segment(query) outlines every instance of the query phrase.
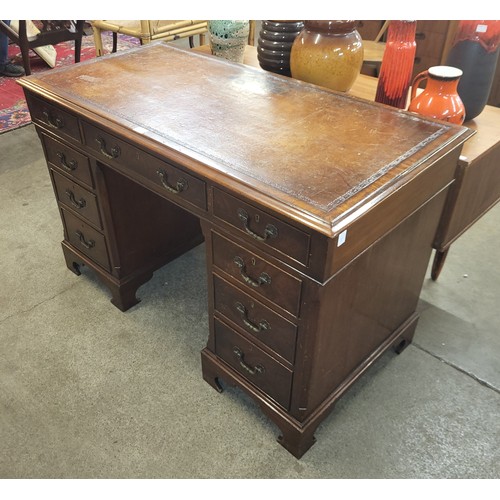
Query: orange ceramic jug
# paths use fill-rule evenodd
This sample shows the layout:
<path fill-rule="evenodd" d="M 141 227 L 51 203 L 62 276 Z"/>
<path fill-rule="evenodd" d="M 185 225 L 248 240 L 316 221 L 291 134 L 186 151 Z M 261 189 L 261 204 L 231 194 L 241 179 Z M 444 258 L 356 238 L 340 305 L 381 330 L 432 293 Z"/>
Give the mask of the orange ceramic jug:
<path fill-rule="evenodd" d="M 465 117 L 465 108 L 458 94 L 457 87 L 463 70 L 449 66 L 434 66 L 425 71 L 418 74 L 414 79 L 412 84 L 411 101 L 408 110 L 426 116 L 457 124 L 462 124 Z M 417 90 L 419 83 L 427 78 L 427 83 L 425 89 L 417 96 Z"/>

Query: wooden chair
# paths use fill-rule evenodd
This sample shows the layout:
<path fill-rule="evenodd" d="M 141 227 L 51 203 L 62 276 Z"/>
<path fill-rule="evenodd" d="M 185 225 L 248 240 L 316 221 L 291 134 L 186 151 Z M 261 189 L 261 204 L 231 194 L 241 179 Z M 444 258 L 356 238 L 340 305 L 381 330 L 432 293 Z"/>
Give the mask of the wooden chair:
<path fill-rule="evenodd" d="M 385 49 L 385 43 L 381 41 L 382 38 L 388 28 L 390 21 L 386 20 L 379 31 L 374 40 L 363 40 L 364 58 L 364 63 L 381 63 L 382 61 Z"/>
<path fill-rule="evenodd" d="M 21 51 L 24 68 L 27 76 L 31 74 L 29 55 L 29 51 L 38 47 L 50 45 L 55 45 L 62 42 L 74 40 L 75 44 L 75 63 L 80 62 L 81 47 L 81 43 L 84 30 L 84 20 L 79 20 L 75 22 L 68 22 L 68 27 L 64 26 L 62 21 L 53 21 L 59 24 L 59 29 L 52 29 L 48 31 L 43 30 L 31 37 L 27 32 L 27 24 L 26 20 L 19 20 L 17 32 L 4 22 L 0 20 L 0 31 L 7 35 L 11 41 L 20 47 Z"/>
<path fill-rule="evenodd" d="M 199 35 L 200 39 L 200 44 L 204 44 L 204 35 L 207 31 L 207 21 L 197 20 L 165 20 L 161 21 L 155 20 L 92 20 L 91 23 L 94 34 L 94 40 L 96 51 L 96 56 L 103 56 L 103 50 L 102 39 L 101 32 L 110 30 L 113 34 L 113 45 L 112 52 L 116 52 L 117 48 L 117 35 L 122 34 L 134 37 L 140 39 L 141 44 L 145 44 L 155 40 L 171 41 L 181 38 L 189 37 L 190 48 L 194 46 L 194 36 Z"/>

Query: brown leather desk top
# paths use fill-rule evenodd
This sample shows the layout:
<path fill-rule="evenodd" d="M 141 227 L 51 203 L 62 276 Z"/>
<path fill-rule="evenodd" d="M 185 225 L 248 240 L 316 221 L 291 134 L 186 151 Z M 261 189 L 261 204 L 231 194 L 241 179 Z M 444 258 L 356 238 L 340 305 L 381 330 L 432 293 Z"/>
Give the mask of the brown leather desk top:
<path fill-rule="evenodd" d="M 52 93 L 57 94 L 59 102 L 78 109 L 86 117 L 96 116 L 114 130 L 133 135 L 146 143 L 157 143 L 156 150 L 174 151 L 193 172 L 225 185 L 276 210 L 292 217 L 330 236 L 341 220 L 355 217 L 358 210 L 363 211 L 431 162 L 434 153 L 465 140 L 471 133 L 465 128 L 431 121 L 404 112 L 333 92 L 296 80 L 284 78 L 246 66 L 180 49 L 161 43 L 154 43 L 136 49 L 23 79 L 21 85 L 41 91 L 49 100 Z"/>
<path fill-rule="evenodd" d="M 487 105 L 479 116 L 472 120 L 465 122 L 463 125 L 478 132 L 464 144 L 460 160 L 462 164 L 469 164 L 488 153 L 492 149 L 496 147 L 500 141 L 500 108 Z M 376 93 L 378 79 L 364 74 L 359 74 L 348 94 L 360 98 L 374 101 Z M 244 63 L 260 69 L 257 54 L 257 47 L 247 45 L 245 50 L 244 59 Z M 210 47 L 206 45 L 194 47 L 194 50 L 206 54 L 210 54 Z"/>

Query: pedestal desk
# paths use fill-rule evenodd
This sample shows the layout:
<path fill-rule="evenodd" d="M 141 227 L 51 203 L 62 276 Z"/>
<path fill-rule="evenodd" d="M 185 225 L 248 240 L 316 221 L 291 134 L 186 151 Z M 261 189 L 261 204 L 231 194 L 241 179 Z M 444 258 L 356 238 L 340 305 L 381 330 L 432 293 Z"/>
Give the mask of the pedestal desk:
<path fill-rule="evenodd" d="M 210 326 L 206 348 L 202 352 L 203 378 L 220 392 L 223 383 L 234 384 L 250 395 L 281 430 L 280 443 L 298 458 L 314 443 L 314 431 L 342 395 L 379 356 L 393 345 L 399 352 L 411 341 L 418 318 L 416 308 L 442 209 L 453 179 L 463 142 L 473 133 L 467 128 L 444 124 L 245 66 L 155 42 L 133 50 L 20 80 L 44 149 L 64 229 L 63 251 L 68 268 L 78 274 L 81 265 L 89 266 L 110 289 L 113 303 L 123 311 L 137 303 L 136 290 L 161 266 L 204 240 L 207 258 Z"/>

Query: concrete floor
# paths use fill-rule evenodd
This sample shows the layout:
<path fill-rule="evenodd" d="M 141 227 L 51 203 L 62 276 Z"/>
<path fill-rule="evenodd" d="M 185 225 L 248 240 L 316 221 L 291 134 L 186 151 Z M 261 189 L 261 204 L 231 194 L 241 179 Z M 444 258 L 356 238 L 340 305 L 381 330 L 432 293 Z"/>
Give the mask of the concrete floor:
<path fill-rule="evenodd" d="M 63 232 L 39 141 L 32 125 L 0 135 L 0 452 L 0 478 L 499 478 L 500 469 L 499 436 L 500 396 L 499 341 L 500 251 L 500 204 L 492 210 L 453 245 L 438 282 L 426 278 L 420 302 L 421 317 L 414 342 L 400 356 L 388 351 L 340 402 L 316 432 L 317 442 L 301 460 L 296 459 L 275 442 L 278 432 L 248 397 L 232 387 L 219 394 L 202 380 L 199 351 L 204 347 L 208 333 L 206 277 L 203 244 L 164 268 L 139 290 L 142 302 L 124 314 L 110 304 L 108 292 L 87 269 L 79 278 L 66 269 L 60 246 Z"/>

